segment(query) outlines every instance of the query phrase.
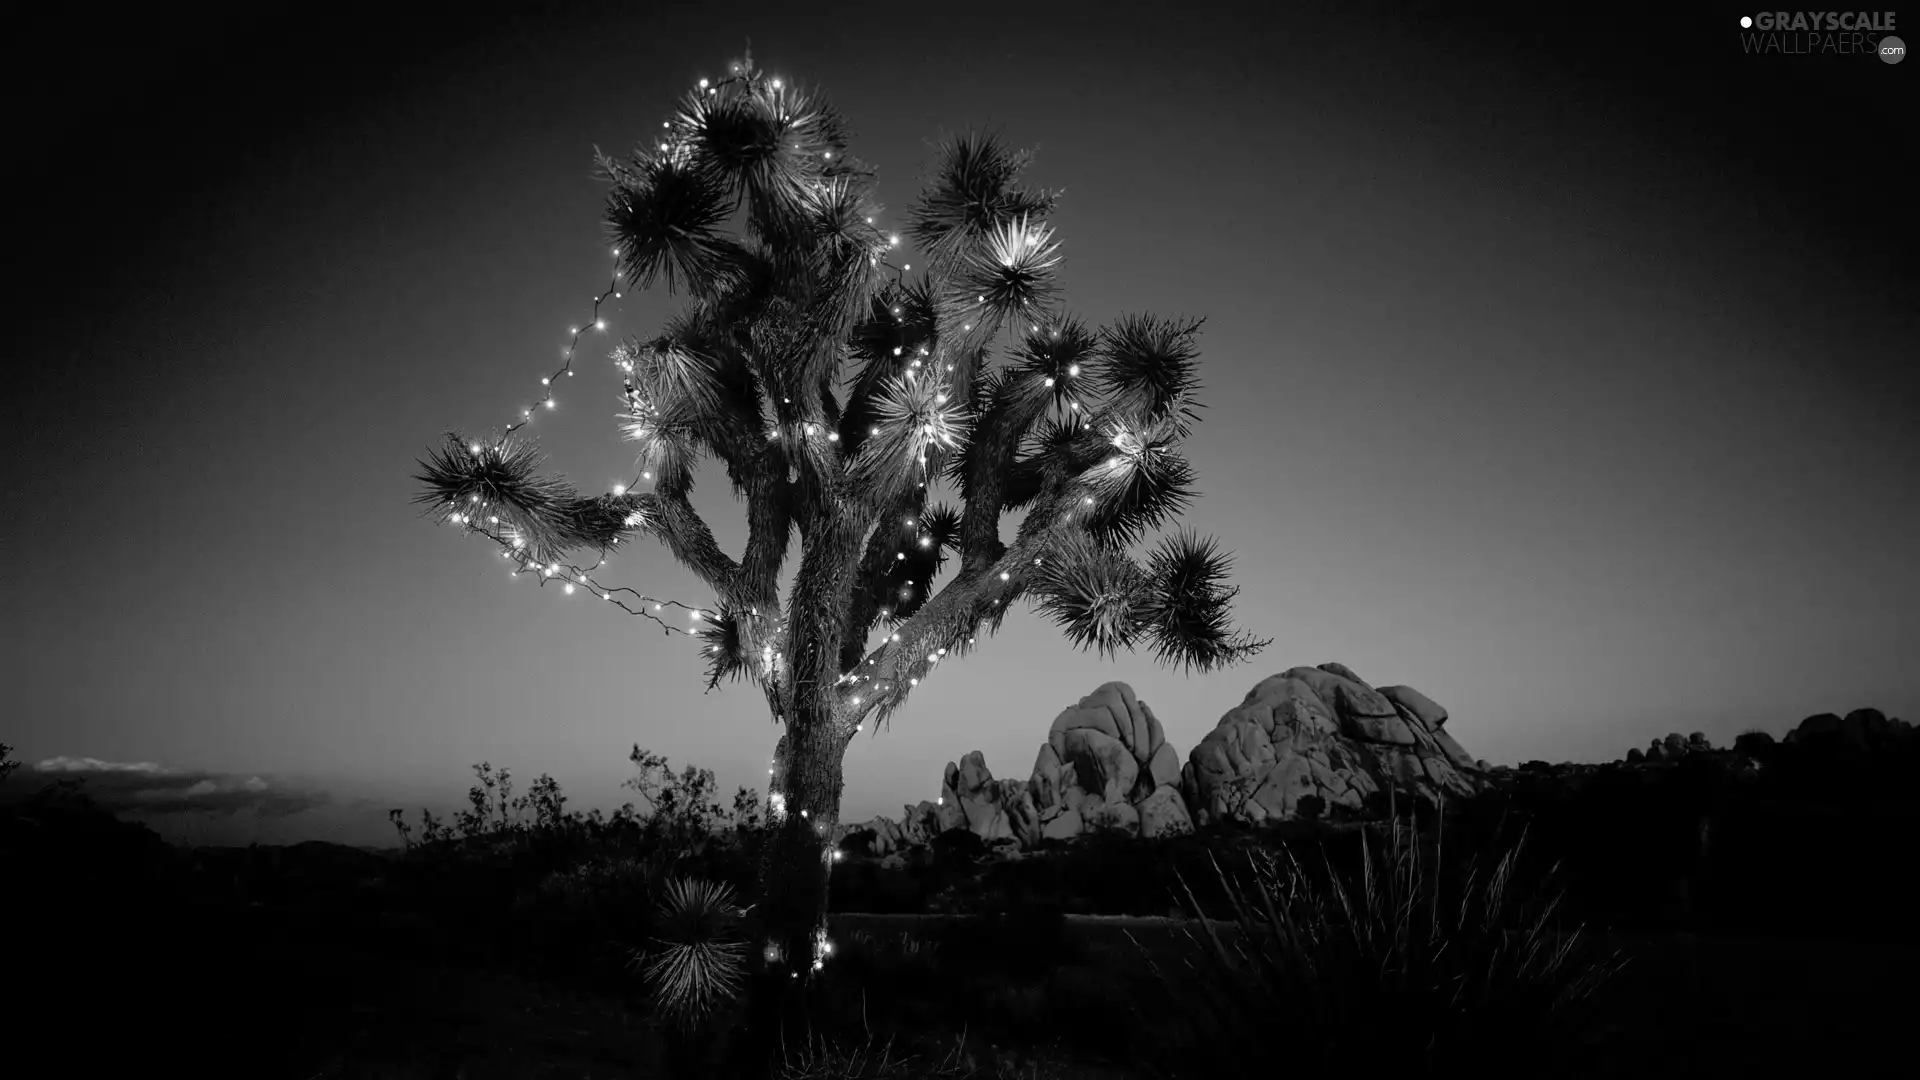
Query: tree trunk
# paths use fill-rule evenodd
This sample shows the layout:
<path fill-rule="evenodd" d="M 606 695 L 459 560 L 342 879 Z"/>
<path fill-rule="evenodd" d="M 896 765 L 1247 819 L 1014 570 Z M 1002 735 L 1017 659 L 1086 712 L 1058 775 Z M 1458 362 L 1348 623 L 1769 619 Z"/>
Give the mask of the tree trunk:
<path fill-rule="evenodd" d="M 756 977 L 750 989 L 749 1043 L 763 1061 L 778 1050 L 783 1024 L 792 1017 L 799 991 L 827 959 L 826 915 L 833 848 L 831 838 L 837 823 L 843 785 L 843 756 L 848 740 L 836 729 L 830 707 L 825 702 L 797 709 L 787 717 L 786 731 L 776 756 L 770 795 L 773 810 L 771 828 L 761 862 Z"/>

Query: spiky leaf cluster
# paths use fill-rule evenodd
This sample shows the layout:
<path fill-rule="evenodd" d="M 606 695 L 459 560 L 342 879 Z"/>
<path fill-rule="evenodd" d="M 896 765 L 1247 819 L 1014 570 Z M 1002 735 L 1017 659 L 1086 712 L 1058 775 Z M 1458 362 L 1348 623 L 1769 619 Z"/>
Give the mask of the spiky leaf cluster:
<path fill-rule="evenodd" d="M 544 456 L 529 440 L 513 437 L 485 442 L 449 433 L 424 462 L 415 478 L 423 487 L 414 500 L 429 516 L 454 517 L 510 542 L 541 562 L 569 551 L 584 548 L 603 550 L 620 537 L 638 530 L 633 501 L 619 496 L 581 497 L 567 481 L 541 472 Z"/>
<path fill-rule="evenodd" d="M 1030 152 L 1010 150 L 996 139 L 974 132 L 948 140 L 941 149 L 941 163 L 916 201 L 909 233 L 917 249 L 927 254 L 937 268 L 946 269 L 957 259 L 978 250 L 983 241 L 1010 221 L 1042 219 L 1051 211 L 1058 197 L 1052 192 L 1025 189 L 1018 180 L 1033 158 Z"/>
<path fill-rule="evenodd" d="M 753 658 L 748 655 L 749 644 L 743 619 L 745 612 L 723 607 L 719 612 L 709 612 L 693 635 L 702 642 L 701 651 L 707 663 L 708 689 L 717 688 L 723 680 L 736 680 L 754 673 Z"/>
<path fill-rule="evenodd" d="M 691 1028 L 738 995 L 742 988 L 746 963 L 746 946 L 739 933 L 739 908 L 728 885 L 695 879 L 680 878 L 669 881 L 657 914 L 659 930 L 650 950 L 636 958 L 660 1015 L 677 1026 Z"/>

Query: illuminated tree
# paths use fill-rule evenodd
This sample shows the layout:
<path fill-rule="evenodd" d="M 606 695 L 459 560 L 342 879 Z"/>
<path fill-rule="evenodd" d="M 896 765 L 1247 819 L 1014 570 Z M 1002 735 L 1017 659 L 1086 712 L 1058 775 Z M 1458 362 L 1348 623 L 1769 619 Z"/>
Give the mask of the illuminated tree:
<path fill-rule="evenodd" d="M 823 98 L 744 63 L 725 79 L 692 88 L 651 144 L 599 164 L 610 189 L 605 216 L 619 271 L 609 292 L 659 283 L 688 302 L 657 335 L 614 347 L 625 435 L 639 446 L 634 484 L 591 495 L 541 471 L 541 456 L 518 432 L 536 412 L 486 440 L 449 435 L 420 475 L 427 511 L 497 543 L 515 568 L 698 637 L 712 686 L 734 678 L 758 685 L 783 731 L 773 759 L 768 796 L 775 826 L 763 869 L 761 958 L 770 971 L 804 975 L 828 954 L 823 914 L 846 747 L 869 724 L 885 723 L 923 683 L 997 629 L 1013 601 L 1027 596 L 1079 646 L 1103 653 L 1145 648 L 1163 662 L 1202 672 L 1246 658 L 1265 644 L 1230 626 L 1229 559 L 1213 542 L 1182 531 L 1137 558 L 1128 552 L 1191 502 L 1195 475 L 1179 449 L 1196 417 L 1197 322 L 1132 315 L 1096 331 L 1057 306 L 1060 245 L 1047 221 L 1057 196 L 1020 185 L 1028 157 L 979 135 L 946 142 L 903 230 L 922 263 L 904 263 L 901 238 L 883 227 L 871 171 L 848 154 L 844 122 Z M 684 627 L 665 601 L 600 585 L 592 558 L 647 535 L 655 538 L 715 593 L 711 607 L 689 608 Z M 689 499 L 698 463 L 717 458 L 744 504 L 750 532 L 739 559 L 724 553 Z M 1011 545 L 1002 538 L 1001 518 L 1025 511 Z M 799 563 L 781 594 L 796 534 Z"/>

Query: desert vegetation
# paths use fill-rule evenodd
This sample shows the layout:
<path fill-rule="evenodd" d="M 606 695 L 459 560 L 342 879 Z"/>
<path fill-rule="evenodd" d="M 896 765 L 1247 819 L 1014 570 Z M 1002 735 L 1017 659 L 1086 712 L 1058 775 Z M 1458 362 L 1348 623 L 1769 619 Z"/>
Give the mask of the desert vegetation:
<path fill-rule="evenodd" d="M 1911 942 L 1903 926 L 1842 917 L 1895 889 L 1892 875 L 1855 874 L 1852 893 L 1821 902 L 1812 883 L 1745 839 L 1675 856 L 1707 807 L 1724 838 L 1776 829 L 1784 859 L 1807 860 L 1843 831 L 1892 853 L 1915 816 L 1891 791 L 1867 799 L 1857 781 L 1890 763 L 1804 742 L 1766 745 L 1761 769 L 1731 750 L 1648 772 L 1620 766 L 1517 769 L 1483 798 L 1435 811 L 1399 804 L 1373 823 L 1218 827 L 1161 839 L 1096 835 L 1016 854 L 958 829 L 901 861 L 874 858 L 851 833 L 838 846 L 825 962 L 767 1061 L 756 1056 L 743 995 L 765 825 L 754 791 L 722 799 L 711 773 L 633 749 L 635 802 L 610 815 L 569 809 L 557 783 L 543 776 L 517 794 L 509 771 L 477 765 L 468 808 L 449 822 L 395 812 L 397 849 L 380 853 L 313 843 L 286 848 L 182 849 L 88 807 L 84 788 L 12 776 L 4 823 L 8 877 L 24 901 L 13 970 L 43 981 L 43 1004 L 82 998 L 109 957 L 124 971 L 175 972 L 176 994 L 150 996 L 145 1019 L 164 1028 L 206 1013 L 232 1018 L 232 1052 L 205 1067 L 278 1076 L 453 1076 L 1105 1077 L 1258 1075 L 1283 1048 L 1291 1065 L 1336 1068 L 1357 1058 L 1393 1071 L 1589 1074 L 1717 1061 L 1779 1062 L 1812 1051 L 1821 1032 L 1861 1032 L 1874 1022 L 1874 980 Z M 1814 996 L 1815 971 L 1857 964 L 1845 1008 Z M 1811 800 L 1858 816 L 1844 823 L 1813 813 Z M 1697 901 L 1674 905 L 1676 868 Z M 1739 917 L 1740 895 L 1763 915 Z"/>

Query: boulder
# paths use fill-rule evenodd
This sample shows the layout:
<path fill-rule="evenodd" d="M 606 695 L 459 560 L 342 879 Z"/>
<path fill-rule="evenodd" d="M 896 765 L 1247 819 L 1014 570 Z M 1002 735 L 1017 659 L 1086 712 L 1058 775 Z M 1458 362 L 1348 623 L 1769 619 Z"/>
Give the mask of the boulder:
<path fill-rule="evenodd" d="M 1359 816 L 1368 812 L 1370 802 L 1392 789 L 1429 803 L 1474 794 L 1483 787 L 1482 767 L 1440 726 L 1446 711 L 1416 691 L 1397 686 L 1391 695 L 1373 688 L 1343 664 L 1293 668 L 1262 681 L 1191 751 L 1182 781 L 1188 807 L 1198 825 L 1229 818 L 1252 823 L 1327 813 Z"/>
<path fill-rule="evenodd" d="M 941 829 L 964 828 L 987 843 L 1009 839 L 1028 845 L 1038 839 L 1038 824 L 1027 785 L 1014 781 L 995 781 L 979 750 L 963 756 L 959 764 L 949 763 L 946 767 L 939 810 Z"/>
<path fill-rule="evenodd" d="M 1193 823 L 1181 793 L 1175 785 L 1159 786 L 1137 806 L 1140 836 L 1149 838 L 1193 832 Z"/>
<path fill-rule="evenodd" d="M 1411 687 L 1397 685 L 1379 688 L 1380 694 L 1396 705 L 1412 713 L 1425 725 L 1436 730 L 1444 726 L 1449 716 L 1447 710 Z"/>
<path fill-rule="evenodd" d="M 1841 718 L 1835 714 L 1824 713 L 1811 716 L 1804 719 L 1791 731 L 1786 735 L 1784 742 L 1791 743 L 1823 739 L 1839 735 L 1841 727 Z"/>
<path fill-rule="evenodd" d="M 1179 754 L 1166 742 L 1160 721 L 1125 682 L 1109 682 L 1058 715 L 1037 755 L 1028 785 L 1039 836 L 1065 840 L 1086 831 L 1112 830 L 1142 835 L 1148 827 L 1158 833 L 1192 824 L 1180 794 L 1181 771 Z"/>

